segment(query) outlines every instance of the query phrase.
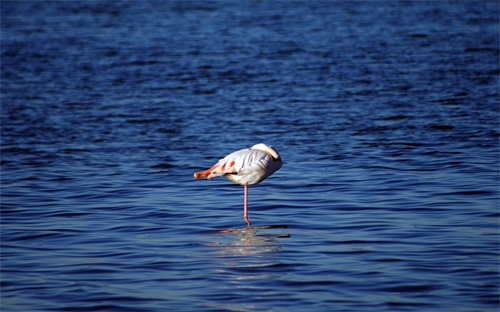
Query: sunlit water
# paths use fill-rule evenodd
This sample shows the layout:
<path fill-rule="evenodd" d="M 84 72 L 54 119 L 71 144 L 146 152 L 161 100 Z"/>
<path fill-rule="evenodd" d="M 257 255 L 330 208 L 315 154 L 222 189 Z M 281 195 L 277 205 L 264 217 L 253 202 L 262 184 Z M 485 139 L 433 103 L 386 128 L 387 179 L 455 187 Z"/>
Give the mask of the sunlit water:
<path fill-rule="evenodd" d="M 1 310 L 11 311 L 498 311 L 499 253 L 498 138 L 499 2 L 418 2 L 291 2 L 1 1 L 1 37 L 2 117 Z M 285 162 L 282 168 L 264 182 L 249 188 L 251 229 L 243 221 L 243 188 L 224 179 L 195 180 L 192 173 L 209 167 L 228 153 L 262 142 L 276 147 Z"/>

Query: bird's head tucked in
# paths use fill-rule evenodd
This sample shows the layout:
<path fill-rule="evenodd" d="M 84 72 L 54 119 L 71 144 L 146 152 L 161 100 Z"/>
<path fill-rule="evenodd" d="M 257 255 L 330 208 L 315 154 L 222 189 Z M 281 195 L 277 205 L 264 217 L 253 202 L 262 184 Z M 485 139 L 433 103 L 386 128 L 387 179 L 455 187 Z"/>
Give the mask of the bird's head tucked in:
<path fill-rule="evenodd" d="M 252 149 L 258 149 L 263 151 L 271 155 L 271 157 L 275 160 L 281 160 L 281 158 L 278 152 L 273 148 L 262 143 L 260 143 L 253 146 Z"/>

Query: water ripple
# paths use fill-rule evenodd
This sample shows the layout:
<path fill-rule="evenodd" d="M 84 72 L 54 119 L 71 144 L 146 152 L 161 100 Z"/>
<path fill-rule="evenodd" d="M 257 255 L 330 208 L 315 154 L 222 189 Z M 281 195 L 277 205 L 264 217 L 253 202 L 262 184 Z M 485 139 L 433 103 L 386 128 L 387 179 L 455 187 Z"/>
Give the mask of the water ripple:
<path fill-rule="evenodd" d="M 438 2 L 305 2 L 290 6 L 280 2 L 66 2 L 6 1 L 1 5 L 2 153 L 1 231 L 2 311 L 300 311 L 498 311 L 499 284 L 498 68 L 498 2 Z M 191 176 L 232 151 L 261 142 L 275 146 L 285 160 L 282 169 L 262 183 L 249 188 L 249 212 L 254 228 L 243 227 L 243 188 L 226 180 L 198 181 Z"/>

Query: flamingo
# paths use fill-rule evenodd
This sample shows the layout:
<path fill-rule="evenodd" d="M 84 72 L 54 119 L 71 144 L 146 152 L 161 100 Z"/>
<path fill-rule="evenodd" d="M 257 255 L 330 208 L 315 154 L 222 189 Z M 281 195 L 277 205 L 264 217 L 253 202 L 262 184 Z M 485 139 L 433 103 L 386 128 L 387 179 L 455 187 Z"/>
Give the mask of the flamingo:
<path fill-rule="evenodd" d="M 194 178 L 199 179 L 204 178 L 211 179 L 219 176 L 223 176 L 234 182 L 244 186 L 244 219 L 250 228 L 251 224 L 248 218 L 248 186 L 259 183 L 281 168 L 282 164 L 281 158 L 277 151 L 271 147 L 261 143 L 255 145 L 250 148 L 242 149 L 234 152 L 228 155 L 209 169 L 194 173 Z"/>

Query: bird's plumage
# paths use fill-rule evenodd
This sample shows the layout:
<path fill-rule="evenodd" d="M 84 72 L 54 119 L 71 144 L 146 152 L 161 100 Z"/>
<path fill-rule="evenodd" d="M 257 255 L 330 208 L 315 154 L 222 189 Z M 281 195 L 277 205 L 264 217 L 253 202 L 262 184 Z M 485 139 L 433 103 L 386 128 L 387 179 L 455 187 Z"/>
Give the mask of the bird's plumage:
<path fill-rule="evenodd" d="M 234 182 L 244 186 L 244 218 L 249 226 L 251 225 L 248 219 L 247 207 L 248 195 L 248 185 L 256 184 L 261 182 L 268 177 L 281 168 L 282 164 L 282 160 L 278 152 L 270 146 L 261 143 L 255 145 L 250 148 L 240 150 L 232 153 L 220 160 L 213 166 L 206 170 L 194 173 L 194 177 L 198 179 L 204 178 L 211 179 L 219 176 L 223 176 Z"/>
<path fill-rule="evenodd" d="M 211 179 L 219 176 L 223 176 L 232 181 L 241 185 L 250 185 L 259 183 L 282 167 L 282 159 L 277 152 L 273 148 L 261 143 L 250 148 L 244 149 L 231 153 L 209 169 L 195 173 L 194 177 L 198 179 L 203 178 Z"/>

